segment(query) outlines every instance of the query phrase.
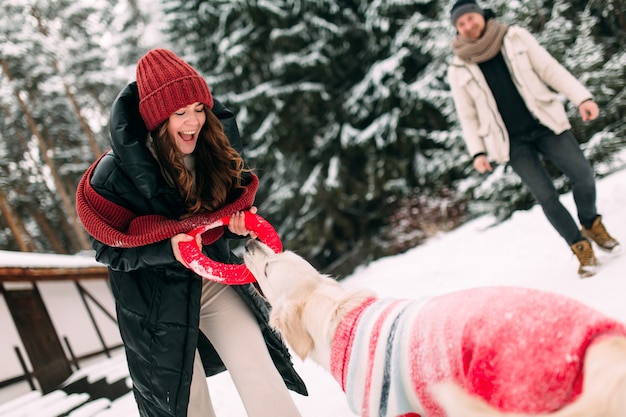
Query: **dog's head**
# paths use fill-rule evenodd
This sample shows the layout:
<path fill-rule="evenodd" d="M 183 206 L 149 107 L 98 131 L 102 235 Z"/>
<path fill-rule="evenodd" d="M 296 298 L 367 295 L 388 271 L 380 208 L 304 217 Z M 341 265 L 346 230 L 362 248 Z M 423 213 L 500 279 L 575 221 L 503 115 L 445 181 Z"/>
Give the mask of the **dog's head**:
<path fill-rule="evenodd" d="M 244 261 L 247 267 L 253 274 L 263 295 L 272 306 L 279 305 L 280 301 L 286 299 L 293 300 L 298 299 L 310 289 L 317 284 L 318 273 L 314 267 L 301 257 L 290 251 L 276 253 L 265 244 L 257 240 L 250 240 L 245 244 Z M 298 280 L 297 286 L 293 281 Z"/>
<path fill-rule="evenodd" d="M 247 267 L 255 277 L 262 294 L 272 307 L 270 318 L 270 325 L 278 330 L 282 334 L 298 356 L 304 359 L 310 352 L 314 344 L 313 339 L 302 324 L 301 319 L 304 309 L 306 298 L 317 284 L 318 273 L 315 268 L 302 258 L 291 251 L 276 253 L 266 245 L 256 240 L 249 240 L 245 245 L 244 260 Z"/>
<path fill-rule="evenodd" d="M 343 290 L 335 280 L 318 272 L 310 263 L 295 253 L 288 251 L 275 253 L 266 245 L 253 239 L 247 242 L 244 254 L 244 262 L 255 277 L 264 296 L 272 307 L 269 324 L 280 332 L 298 356 L 303 359 L 310 355 L 319 362 L 328 360 L 330 344 L 338 318 L 350 295 Z"/>

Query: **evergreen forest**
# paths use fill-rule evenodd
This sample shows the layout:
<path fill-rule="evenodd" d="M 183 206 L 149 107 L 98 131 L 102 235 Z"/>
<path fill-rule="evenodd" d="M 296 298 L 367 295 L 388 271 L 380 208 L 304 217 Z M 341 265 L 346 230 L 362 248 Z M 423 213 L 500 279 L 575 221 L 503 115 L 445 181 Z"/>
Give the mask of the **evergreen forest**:
<path fill-rule="evenodd" d="M 445 75 L 452 56 L 450 44 L 455 32 L 448 19 L 452 0 L 142 0 L 14 0 L 0 5 L 0 250 L 69 254 L 91 250 L 91 243 L 75 213 L 74 201 L 77 183 L 87 167 L 109 148 L 109 112 L 116 95 L 134 76 L 136 61 L 153 46 L 169 48 L 202 72 L 214 96 L 235 113 L 245 148 L 245 160 L 261 179 L 256 204 L 260 214 L 276 227 L 285 247 L 298 252 L 323 271 L 342 277 L 371 260 L 405 251 L 437 233 L 449 230 L 470 219 L 487 213 L 502 222 L 515 211 L 528 209 L 536 202 L 511 169 L 499 165 L 488 177 L 477 174 L 466 151 Z M 546 49 L 591 90 L 601 109 L 601 118 L 583 123 L 571 102 L 567 107 L 573 130 L 599 178 L 625 166 L 620 157 L 626 143 L 626 0 L 491 0 L 478 3 L 493 10 L 502 23 L 524 25 Z M 560 191 L 569 191 L 566 179 L 549 166 Z"/>

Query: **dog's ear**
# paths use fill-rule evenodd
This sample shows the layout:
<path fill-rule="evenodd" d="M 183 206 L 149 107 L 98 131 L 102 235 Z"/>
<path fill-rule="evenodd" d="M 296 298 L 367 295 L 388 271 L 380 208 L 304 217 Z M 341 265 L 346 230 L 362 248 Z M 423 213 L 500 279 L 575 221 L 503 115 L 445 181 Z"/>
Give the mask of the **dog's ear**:
<path fill-rule="evenodd" d="M 284 300 L 284 302 L 280 303 L 280 307 L 273 307 L 270 316 L 270 325 L 276 329 L 281 333 L 297 355 L 304 360 L 309 354 L 314 346 L 314 342 L 310 335 L 304 327 L 301 319 L 303 312 L 303 303 L 290 300 Z"/>

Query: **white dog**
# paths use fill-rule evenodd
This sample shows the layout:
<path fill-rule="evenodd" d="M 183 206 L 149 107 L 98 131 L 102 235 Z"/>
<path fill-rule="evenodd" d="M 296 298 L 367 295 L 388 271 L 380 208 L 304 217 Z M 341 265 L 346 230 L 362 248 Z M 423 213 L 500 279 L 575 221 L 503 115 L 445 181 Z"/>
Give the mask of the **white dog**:
<path fill-rule="evenodd" d="M 550 293 L 529 289 L 505 287 L 477 288 L 422 300 L 380 299 L 368 290 L 347 291 L 333 279 L 320 274 L 304 259 L 289 251 L 276 254 L 264 244 L 251 239 L 246 246 L 245 263 L 256 278 L 262 292 L 272 307 L 270 323 L 302 359 L 309 357 L 329 370 L 345 391 L 352 410 L 363 416 L 483 417 L 540 415 L 556 417 L 626 417 L 626 326 L 574 300 Z"/>

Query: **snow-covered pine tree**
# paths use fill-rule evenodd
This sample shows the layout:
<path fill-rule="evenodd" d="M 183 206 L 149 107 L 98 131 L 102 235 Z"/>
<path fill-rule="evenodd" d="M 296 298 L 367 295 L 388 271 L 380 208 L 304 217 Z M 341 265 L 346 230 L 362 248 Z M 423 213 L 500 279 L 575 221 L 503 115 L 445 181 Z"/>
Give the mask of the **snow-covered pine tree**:
<path fill-rule="evenodd" d="M 13 212 L 20 213 L 21 229 L 26 236 L 15 237 L 15 231 L 3 223 L 0 232 L 6 249 L 25 249 L 17 243 L 22 240 L 30 243 L 30 249 L 42 252 L 71 253 L 92 247 L 76 216 L 74 206 L 75 187 L 79 177 L 89 163 L 108 147 L 108 116 L 112 101 L 128 78 L 119 76 L 118 63 L 110 47 L 115 47 L 111 40 L 114 5 L 121 3 L 108 1 L 96 3 L 67 1 L 37 2 L 16 1 L 2 5 L 0 54 L 2 66 L 0 86 L 4 94 L 0 95 L 1 109 L 0 135 L 3 139 L 1 145 L 6 156 L 0 162 L 6 195 Z"/>
<path fill-rule="evenodd" d="M 443 78 L 443 57 L 441 43 L 427 38 L 430 30 L 443 30 L 435 18 L 439 11 L 431 2 L 381 1 L 227 1 L 163 2 L 171 41 L 204 72 L 215 95 L 236 111 L 243 136 L 247 143 L 247 159 L 261 176 L 260 210 L 277 228 L 287 246 L 296 248 L 318 265 L 334 272 L 348 272 L 357 264 L 389 252 L 391 233 L 384 232 L 394 214 L 415 191 L 416 187 L 425 192 L 439 188 L 441 177 L 451 178 L 458 174 L 448 150 L 454 154 L 459 137 L 447 134 L 449 126 L 439 107 L 448 106 Z"/>
<path fill-rule="evenodd" d="M 470 214 L 493 213 L 504 219 L 515 210 L 528 208 L 535 202 L 514 173 L 501 168 L 486 181 L 474 172 L 464 147 L 445 77 L 454 31 L 449 22 L 450 1 L 367 0 L 340 2 L 332 0 L 220 1 L 163 1 L 170 41 L 204 72 L 216 96 L 236 111 L 247 148 L 247 159 L 261 176 L 260 210 L 278 229 L 287 246 L 296 248 L 320 266 L 331 272 L 348 272 L 356 264 L 414 245 L 430 231 L 453 226 L 463 219 L 464 200 L 471 199 Z M 583 62 L 587 53 L 597 53 L 600 39 L 595 19 L 603 25 L 610 17 L 593 5 L 585 15 L 583 2 L 574 0 L 519 2 L 497 0 L 480 2 L 481 6 L 493 8 L 505 23 L 526 25 L 561 60 L 576 41 L 588 45 L 578 61 Z M 576 126 L 585 136 L 595 125 Z M 602 56 L 609 63 L 612 52 Z"/>
<path fill-rule="evenodd" d="M 445 77 L 453 32 L 447 15 L 453 0 L 351 0 L 260 0 L 164 1 L 161 9 L 153 2 L 131 0 L 93 4 L 72 1 L 30 2 L 17 0 L 2 5 L 1 21 L 0 134 L 0 168 L 3 193 L 0 197 L 0 244 L 3 248 L 71 252 L 82 246 L 71 226 L 71 194 L 77 178 L 98 151 L 105 148 L 110 101 L 131 76 L 138 57 L 152 46 L 170 46 L 201 69 L 218 97 L 237 112 L 244 138 L 248 143 L 248 160 L 263 179 L 258 201 L 262 212 L 277 226 L 286 243 L 331 272 L 349 272 L 355 264 L 417 244 L 430 231 L 455 225 L 451 219 L 462 217 L 463 199 L 470 199 L 472 215 L 491 211 L 503 219 L 516 209 L 531 207 L 533 201 L 513 173 L 499 170 L 486 180 L 473 172 L 463 144 Z M 602 121 L 581 124 L 573 116 L 576 131 L 602 176 L 615 169 L 617 162 L 606 162 L 621 148 L 625 133 L 624 113 L 625 1 L 539 0 L 528 2 L 495 0 L 479 2 L 494 9 L 507 24 L 518 23 L 529 28 L 548 49 L 589 85 L 602 109 Z M 27 214 L 9 223 L 6 204 Z M 160 25 L 169 27 L 167 43 L 158 31 Z M 15 230 L 25 230 L 26 239 L 15 239 Z"/>

